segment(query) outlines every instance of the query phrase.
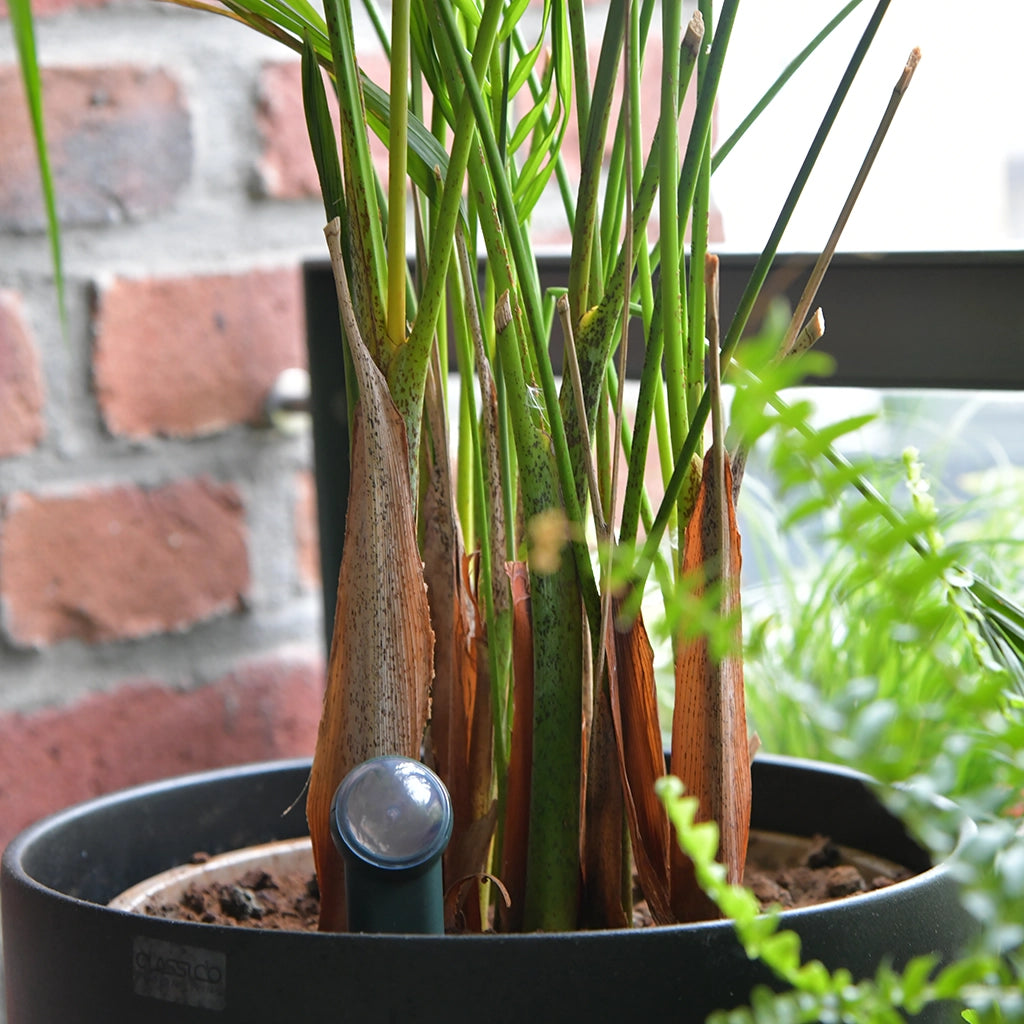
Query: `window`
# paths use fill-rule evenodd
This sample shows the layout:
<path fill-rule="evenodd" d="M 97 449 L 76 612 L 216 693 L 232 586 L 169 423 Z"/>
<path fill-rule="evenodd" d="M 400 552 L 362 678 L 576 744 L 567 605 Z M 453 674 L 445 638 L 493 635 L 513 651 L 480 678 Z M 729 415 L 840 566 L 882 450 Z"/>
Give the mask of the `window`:
<path fill-rule="evenodd" d="M 1000 249 L 1019 246 L 1024 239 L 1024 118 L 1019 115 L 1024 90 L 1024 66 L 1015 50 L 1024 35 L 1024 5 L 1018 0 L 991 0 L 974 5 L 948 0 L 900 0 L 891 4 L 782 245 L 789 251 L 816 251 L 824 245 L 911 48 L 919 45 L 924 55 L 843 239 L 842 248 L 849 251 Z M 727 246 L 734 251 L 760 251 L 806 149 L 875 4 L 869 0 L 859 7 L 800 71 L 715 175 L 714 195 L 723 216 Z M 789 0 L 785 3 L 746 3 L 734 31 L 720 98 L 718 133 L 724 139 L 761 95 L 782 66 L 802 48 L 838 6 L 814 0 Z M 758 189 L 750 189 L 751 154 L 757 154 L 761 174 Z M 778 43 L 786 24 L 793 27 L 788 43 Z"/>

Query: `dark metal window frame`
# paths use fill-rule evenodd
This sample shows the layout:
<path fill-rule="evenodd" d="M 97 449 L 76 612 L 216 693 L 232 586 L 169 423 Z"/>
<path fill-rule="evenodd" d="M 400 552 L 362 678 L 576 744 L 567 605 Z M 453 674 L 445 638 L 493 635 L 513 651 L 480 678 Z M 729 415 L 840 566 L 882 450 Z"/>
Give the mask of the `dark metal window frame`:
<path fill-rule="evenodd" d="M 816 300 L 825 312 L 826 332 L 820 348 L 836 357 L 836 372 L 816 384 L 846 386 L 1024 390 L 1024 253 L 1013 251 L 860 254 L 837 254 Z M 308 264 L 305 274 L 309 334 L 337 330 L 334 285 L 327 263 Z M 794 306 L 815 258 L 810 255 L 787 255 L 780 257 L 766 287 L 765 296 L 783 293 Z M 721 259 L 722 322 L 728 322 L 756 260 L 754 256 L 724 255 Z M 569 257 L 553 256 L 541 259 L 542 285 L 565 284 Z M 628 376 L 639 376 L 643 353 L 640 346 L 633 346 Z M 557 330 L 551 344 L 557 349 L 561 343 Z M 560 353 L 555 353 L 556 367 L 561 361 Z"/>
<path fill-rule="evenodd" d="M 1024 390 L 1024 253 L 1008 252 L 843 254 L 835 258 L 817 300 L 826 316 L 826 334 L 820 346 L 836 358 L 836 373 L 819 383 L 842 386 Z M 306 325 L 311 377 L 311 402 L 323 589 L 325 640 L 329 651 L 348 493 L 348 443 L 342 351 L 335 287 L 329 264 L 320 261 L 305 266 Z M 788 255 L 780 259 L 765 294 L 785 293 L 794 306 L 815 258 L 811 256 Z M 727 255 L 721 261 L 722 320 L 731 316 L 755 262 L 755 257 Z M 565 285 L 568 257 L 553 257 L 542 260 L 542 283 L 547 286 Z M 639 376 L 643 355 L 640 345 L 631 346 L 629 376 Z M 554 352 L 555 366 L 561 366 L 561 353 Z M 557 330 L 551 345 L 561 347 Z"/>

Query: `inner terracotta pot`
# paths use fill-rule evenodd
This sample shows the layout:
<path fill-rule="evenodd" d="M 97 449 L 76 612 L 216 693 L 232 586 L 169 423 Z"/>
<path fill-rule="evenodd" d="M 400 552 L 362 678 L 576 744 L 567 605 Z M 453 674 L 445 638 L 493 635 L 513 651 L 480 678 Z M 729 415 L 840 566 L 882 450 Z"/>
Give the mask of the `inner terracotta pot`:
<path fill-rule="evenodd" d="M 210 857 L 198 852 L 194 863 L 182 864 L 136 884 L 110 901 L 112 908 L 173 920 L 254 928 L 316 931 L 319 905 L 310 839 L 298 838 L 249 847 Z M 834 843 L 826 837 L 802 838 L 755 829 L 751 834 L 744 883 L 755 893 L 764 909 L 776 906 L 786 909 L 811 906 L 874 891 L 911 877 L 913 871 L 893 861 Z M 642 900 L 634 908 L 634 927 L 652 925 Z"/>

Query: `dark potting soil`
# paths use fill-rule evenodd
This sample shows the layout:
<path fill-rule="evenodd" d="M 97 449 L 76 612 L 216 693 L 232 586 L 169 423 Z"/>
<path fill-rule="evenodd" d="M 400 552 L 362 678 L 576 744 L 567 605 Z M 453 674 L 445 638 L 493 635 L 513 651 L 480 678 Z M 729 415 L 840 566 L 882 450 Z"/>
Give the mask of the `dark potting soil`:
<path fill-rule="evenodd" d="M 236 881 L 193 884 L 175 902 L 147 906 L 145 913 L 169 919 L 269 929 L 316 931 L 319 908 L 319 895 L 315 877 L 307 873 L 292 873 L 249 868 L 242 871 Z M 764 909 L 774 905 L 786 909 L 814 905 L 885 887 L 912 874 L 893 865 L 879 866 L 877 871 L 862 862 L 859 867 L 845 860 L 841 850 L 828 839 L 820 836 L 799 843 L 793 852 L 780 859 L 778 850 L 752 835 L 743 883 L 753 891 Z M 645 905 L 641 900 L 634 909 L 634 926 L 643 926 L 652 924 Z"/>
<path fill-rule="evenodd" d="M 146 905 L 145 914 L 176 920 L 281 930 L 316 931 L 319 912 L 319 893 L 315 876 L 305 872 L 268 871 L 260 868 L 241 869 L 237 880 L 226 882 L 209 880 L 191 884 L 175 901 Z M 200 861 L 206 858 L 198 853 L 193 860 Z"/>

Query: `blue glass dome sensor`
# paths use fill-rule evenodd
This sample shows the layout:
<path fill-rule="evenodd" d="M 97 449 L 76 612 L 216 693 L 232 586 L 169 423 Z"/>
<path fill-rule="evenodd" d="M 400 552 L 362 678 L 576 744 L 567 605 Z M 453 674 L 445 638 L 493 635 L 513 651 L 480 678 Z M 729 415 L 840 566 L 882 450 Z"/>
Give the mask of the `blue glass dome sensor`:
<path fill-rule="evenodd" d="M 338 788 L 331 809 L 332 832 L 341 853 L 347 857 L 354 857 L 375 868 L 392 871 L 410 870 L 427 864 L 443 852 L 451 835 L 453 814 L 449 794 L 436 774 L 420 762 L 397 756 L 382 756 L 362 763 L 349 773 Z"/>

